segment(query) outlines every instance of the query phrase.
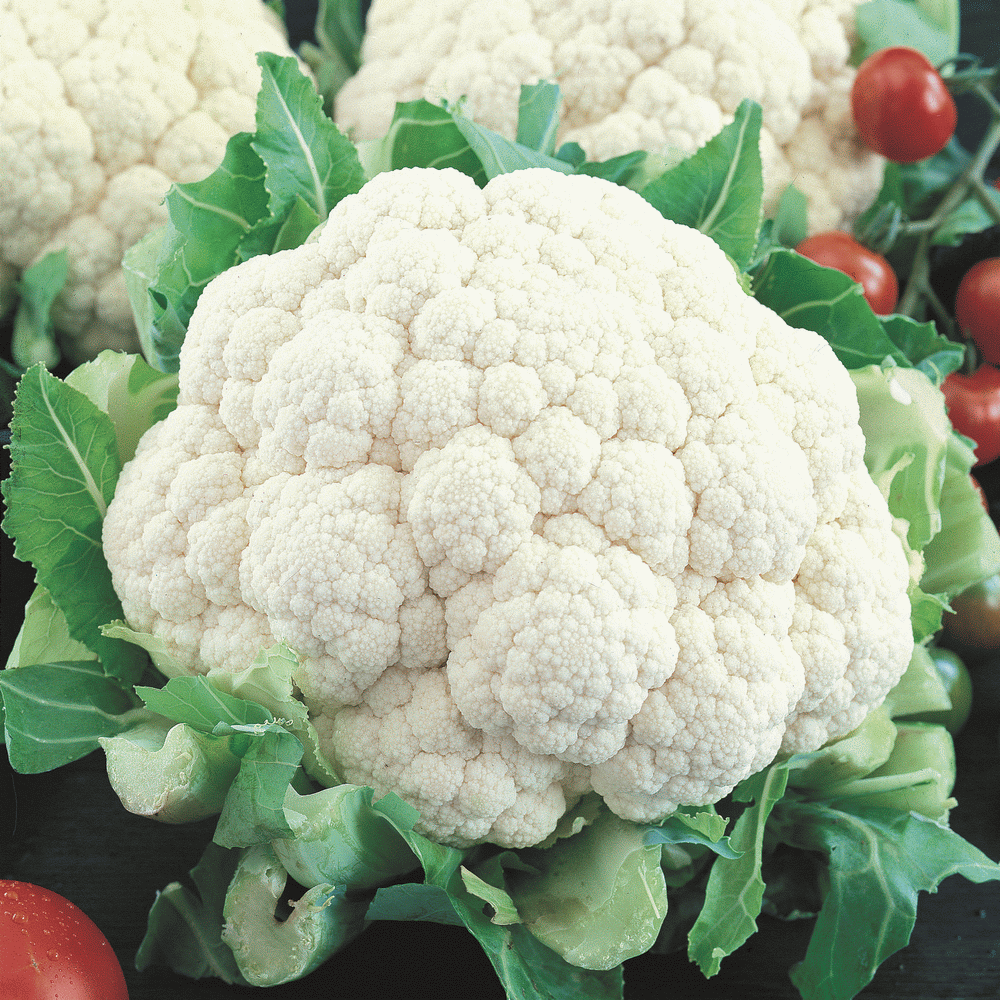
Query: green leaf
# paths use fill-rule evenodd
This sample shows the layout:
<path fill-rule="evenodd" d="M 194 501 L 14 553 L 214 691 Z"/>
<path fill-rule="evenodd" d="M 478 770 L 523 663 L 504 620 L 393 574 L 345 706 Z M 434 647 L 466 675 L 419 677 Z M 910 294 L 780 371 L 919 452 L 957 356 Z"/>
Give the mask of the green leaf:
<path fill-rule="evenodd" d="M 156 715 L 114 736 L 100 738 L 99 742 L 106 755 L 108 781 L 129 813 L 168 823 L 194 822 L 218 814 L 222 809 L 228 789 L 240 766 L 240 761 L 229 749 L 230 738 L 206 734 L 184 724 L 175 724 Z"/>
<path fill-rule="evenodd" d="M 739 858 L 718 857 L 712 867 L 707 882 L 705 903 L 688 936 L 688 955 L 708 978 L 720 970 L 722 960 L 743 944 L 757 929 L 756 919 L 760 913 L 764 889 L 761 868 L 763 858 L 765 826 L 772 810 L 785 792 L 789 770 L 783 765 L 775 765 L 745 782 L 738 790 L 742 798 L 752 797 L 753 803 L 737 819 L 729 839 Z"/>
<path fill-rule="evenodd" d="M 169 229 L 168 223 L 154 229 L 127 250 L 122 261 L 122 270 L 141 352 L 150 363 L 157 363 L 157 354 L 154 344 L 156 312 L 150 290 L 157 281 L 162 247 Z"/>
<path fill-rule="evenodd" d="M 746 268 L 753 256 L 761 221 L 763 186 L 759 143 L 762 114 L 760 106 L 751 101 L 744 101 L 739 106 L 732 122 L 693 155 L 642 188 L 640 194 L 668 219 L 700 230 L 713 238 L 741 268 Z"/>
<path fill-rule="evenodd" d="M 447 916 L 449 903 L 469 931 L 474 935 L 493 966 L 510 1000 L 577 1000 L 584 996 L 591 1000 L 621 1000 L 623 993 L 622 967 L 606 971 L 585 970 L 573 966 L 543 944 L 520 924 L 495 924 L 484 911 L 483 900 L 468 891 L 459 871 L 466 859 L 464 852 L 432 842 L 405 826 L 396 826 L 424 868 L 425 884 L 415 901 L 412 895 L 393 906 L 394 887 L 378 891 L 375 904 L 385 912 L 401 912 L 408 904 L 414 913 L 436 912 Z M 436 905 L 433 898 L 435 889 L 444 897 Z"/>
<path fill-rule="evenodd" d="M 914 813 L 841 803 L 837 809 L 820 802 L 800 802 L 788 798 L 775 810 L 775 831 L 783 841 L 804 850 L 821 852 L 829 858 L 829 886 L 803 961 L 792 970 L 792 979 L 803 995 L 818 1000 L 850 1000 L 869 982 L 882 961 L 907 944 L 915 922 L 919 891 L 933 892 L 944 878 L 957 873 L 974 882 L 1000 881 L 1000 867 L 952 830 Z"/>
<path fill-rule="evenodd" d="M 230 741 L 230 749 L 241 758 L 240 768 L 228 792 L 214 836 L 215 841 L 225 847 L 244 847 L 291 835 L 291 829 L 285 817 L 283 805 L 286 793 L 302 758 L 303 746 L 294 735 L 275 723 L 246 726 L 220 724 L 214 730 L 215 735 L 232 734 L 237 738 Z"/>
<path fill-rule="evenodd" d="M 454 123 L 483 167 L 487 179 L 516 170 L 535 167 L 544 167 L 566 173 L 574 173 L 572 164 L 510 140 L 495 132 L 480 125 L 464 115 L 459 108 L 452 111 Z"/>
<path fill-rule="evenodd" d="M 808 221 L 807 217 L 808 203 L 806 196 L 792 184 L 788 184 L 780 197 L 775 214 L 772 234 L 777 243 L 792 250 L 808 236 Z"/>
<path fill-rule="evenodd" d="M 879 49 L 894 46 L 906 46 L 920 50 L 937 66 L 958 53 L 958 0 L 872 0 L 857 7 L 855 16 L 858 42 L 852 55 L 852 62 L 857 65 Z"/>
<path fill-rule="evenodd" d="M 220 722 L 230 725 L 247 725 L 262 724 L 272 721 L 272 716 L 265 708 L 253 702 L 234 697 L 219 690 L 202 675 L 173 677 L 161 688 L 138 686 L 134 690 L 150 710 L 173 721 L 186 724 L 203 733 L 213 733 Z"/>
<path fill-rule="evenodd" d="M 511 871 L 507 887 L 525 926 L 533 935 L 576 967 L 597 970 L 612 970 L 624 961 L 647 951 L 654 943 L 667 912 L 667 891 L 660 863 L 660 845 L 647 839 L 647 827 L 621 819 L 605 808 L 595 821 L 574 836 L 561 839 L 544 851 L 522 851 L 522 858 L 533 870 Z"/>
<path fill-rule="evenodd" d="M 861 286 L 842 272 L 819 265 L 791 250 L 775 249 L 753 282 L 753 295 L 793 326 L 812 330 L 823 336 L 831 345 L 840 361 L 849 369 L 881 364 L 888 358 L 898 365 L 909 368 L 909 362 L 903 351 L 892 341 L 864 298 Z"/>
<path fill-rule="evenodd" d="M 240 859 L 240 852 L 226 850 L 210 842 L 191 873 L 193 888 L 174 881 L 158 893 L 149 914 L 147 930 L 136 956 L 135 965 L 140 972 L 152 966 L 164 966 L 193 980 L 213 976 L 228 984 L 249 985 L 240 971 L 230 948 L 222 941 L 223 911 L 227 891 Z"/>
<path fill-rule="evenodd" d="M 262 84 L 257 98 L 256 129 L 250 144 L 266 167 L 265 186 L 269 194 L 268 211 L 273 218 L 284 219 L 301 198 L 319 220 L 325 220 L 335 205 L 346 195 L 358 191 L 366 180 L 354 146 L 324 113 L 321 100 L 311 80 L 301 71 L 297 60 L 293 56 L 281 57 L 273 53 L 262 52 L 256 57 L 262 72 Z"/>
<path fill-rule="evenodd" d="M 51 596 L 44 587 L 36 587 L 27 602 L 22 623 L 6 664 L 8 670 L 27 665 L 61 661 L 96 660 L 96 655 L 83 644 L 71 637 L 65 616 L 52 600 Z"/>
<path fill-rule="evenodd" d="M 948 374 L 959 369 L 963 365 L 965 354 L 964 346 L 938 334 L 933 322 L 920 323 L 906 316 L 896 314 L 878 318 L 887 337 L 904 355 L 909 363 L 924 373 L 935 386 L 940 385 Z"/>
<path fill-rule="evenodd" d="M 322 885 L 311 888 L 293 904 L 292 912 L 284 920 L 275 916 L 287 883 L 287 875 L 269 845 L 258 845 L 243 853 L 227 893 L 223 913 L 222 940 L 231 950 L 243 976 L 252 986 L 269 987 L 300 979 L 316 968 L 364 930 L 368 897 L 346 894 L 341 887 Z"/>
<path fill-rule="evenodd" d="M 94 359 L 76 367 L 66 376 L 65 383 L 82 392 L 112 419 L 118 445 L 119 458 L 123 464 L 133 457 L 140 438 L 152 426 L 176 408 L 178 381 L 176 374 L 163 372 L 151 367 L 141 357 L 105 349 Z"/>
<path fill-rule="evenodd" d="M 419 817 L 417 811 L 391 793 L 374 804 L 372 788 L 342 784 L 303 795 L 290 788 L 286 791 L 283 807 L 291 836 L 274 840 L 272 845 L 279 860 L 292 877 L 305 888 L 329 882 L 353 890 L 367 889 L 386 884 L 416 868 L 419 862 L 398 830 L 400 826 L 410 829 Z"/>
<path fill-rule="evenodd" d="M 132 699 L 115 680 L 104 674 L 99 663 L 92 660 L 25 665 L 14 670 L 0 671 L 0 690 L 6 714 L 5 725 L 6 739 L 11 765 L 20 773 L 38 773 L 54 769 L 85 756 L 99 747 L 98 737 L 116 735 L 130 724 L 129 712 L 134 706 Z"/>
<path fill-rule="evenodd" d="M 627 185 L 631 179 L 643 166 L 649 155 L 646 151 L 641 150 L 614 157 L 606 161 L 588 162 L 580 163 L 577 167 L 577 173 L 598 177 L 623 186 Z"/>
<path fill-rule="evenodd" d="M 713 811 L 704 810 L 690 813 L 679 810 L 661 822 L 646 829 L 645 842 L 649 844 L 694 844 L 704 847 L 721 856 L 735 860 L 740 855 L 733 849 L 729 838 L 723 836 L 727 822 L 726 818 Z"/>
<path fill-rule="evenodd" d="M 541 81 L 533 85 L 522 85 L 520 93 L 516 139 L 518 144 L 549 156 L 555 156 L 555 140 L 559 123 L 559 109 L 561 97 L 559 85 L 551 82 Z"/>
<path fill-rule="evenodd" d="M 309 65 L 316 79 L 319 92 L 323 95 L 324 103 L 328 113 L 332 112 L 334 98 L 346 80 L 358 70 L 361 64 L 361 46 L 364 34 L 364 19 L 362 15 L 360 0 L 319 0 L 314 32 L 318 45 L 307 42 L 300 47 L 300 53 Z"/>
<path fill-rule="evenodd" d="M 486 184 L 487 176 L 482 164 L 456 123 L 454 116 L 444 108 L 424 100 L 396 104 L 394 117 L 385 137 L 359 144 L 358 151 L 367 176 L 371 177 L 383 171 L 415 166 L 437 168 L 451 167 L 473 178 L 480 187 Z"/>
<path fill-rule="evenodd" d="M 51 306 L 64 286 L 68 275 L 68 255 L 66 249 L 48 253 L 22 273 L 14 288 L 19 299 L 14 321 L 11 349 L 13 360 L 22 368 L 26 369 L 37 363 L 52 367 L 58 363 L 61 353 L 57 344 L 51 314 Z"/>
<path fill-rule="evenodd" d="M 7 508 L 2 527 L 15 542 L 15 556 L 35 565 L 37 582 L 46 588 L 65 616 L 72 636 L 98 655 L 106 673 L 127 684 L 136 681 L 145 667 L 145 658 L 137 648 L 102 635 L 101 625 L 122 615 L 121 603 L 113 588 L 102 546 L 103 520 L 121 469 L 116 433 L 112 421 L 86 395 L 49 374 L 41 364 L 26 371 L 18 386 L 11 430 L 12 474 L 1 487 Z"/>
<path fill-rule="evenodd" d="M 970 472 L 976 458 L 968 440 L 954 433 L 949 436 L 943 479 L 940 492 L 941 528 L 923 550 L 925 569 L 920 581 L 921 590 L 949 600 L 978 583 L 1000 573 L 1000 538 L 994 523 L 982 504 L 981 497 Z"/>
<path fill-rule="evenodd" d="M 149 363 L 165 371 L 177 371 L 179 351 L 189 320 L 201 291 L 210 280 L 238 262 L 240 244 L 257 223 L 267 216 L 268 192 L 265 186 L 265 165 L 252 146 L 252 134 L 237 133 L 229 140 L 221 165 L 205 179 L 197 182 L 173 185 L 165 198 L 170 218 L 160 249 L 156 282 L 148 289 L 154 304 Z M 140 262 L 135 267 L 143 272 L 149 269 L 148 262 Z"/>

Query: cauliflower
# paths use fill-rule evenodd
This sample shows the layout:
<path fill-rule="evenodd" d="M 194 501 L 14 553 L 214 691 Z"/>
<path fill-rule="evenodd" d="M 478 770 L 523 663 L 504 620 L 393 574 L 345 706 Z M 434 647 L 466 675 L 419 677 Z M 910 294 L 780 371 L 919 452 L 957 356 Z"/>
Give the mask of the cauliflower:
<path fill-rule="evenodd" d="M 71 362 L 93 357 L 103 348 L 138 348 L 121 265 L 125 250 L 167 219 L 163 199 L 171 183 L 199 180 L 216 168 L 231 134 L 253 128 L 260 73 L 254 54 L 261 49 L 291 55 L 280 19 L 259 0 L 4 0 L 0 8 L 0 214 L 0 276 L 6 284 L 48 252 L 68 248 L 69 280 L 53 306 L 53 320 Z"/>
<path fill-rule="evenodd" d="M 593 177 L 532 168 L 495 177 L 483 189 L 453 169 L 384 172 L 337 205 L 315 242 L 235 266 L 208 284 L 198 303 L 181 353 L 179 407 L 145 434 L 121 476 L 104 525 L 104 548 L 127 620 L 192 672 L 241 669 L 262 648 L 284 641 L 299 655 L 296 682 L 319 734 L 320 749 L 344 781 L 398 794 L 421 811 L 421 832 L 454 846 L 486 841 L 517 847 L 539 843 L 580 795 L 593 789 L 623 818 L 648 822 L 683 804 L 713 803 L 784 751 L 809 751 L 857 726 L 900 678 L 912 652 L 907 559 L 882 496 L 867 473 L 854 383 L 822 337 L 793 327 L 745 293 L 725 253 L 703 233 L 665 220 L 636 193 Z"/>
<path fill-rule="evenodd" d="M 466 99 L 465 112 L 487 127 L 514 139 L 520 86 L 544 80 L 558 82 L 563 96 L 558 142 L 578 142 L 591 159 L 605 159 L 640 148 L 671 155 L 692 153 L 729 122 L 742 99 L 751 98 L 763 107 L 762 155 L 764 160 L 765 210 L 773 210 L 782 191 L 792 181 L 808 197 L 811 232 L 844 226 L 870 203 L 881 183 L 883 161 L 859 142 L 851 117 L 850 92 L 855 70 L 849 65 L 857 0 L 574 0 L 569 4 L 544 0 L 372 0 L 362 49 L 363 65 L 336 96 L 336 120 L 358 140 L 380 137 L 389 127 L 395 103 L 423 98 L 434 101 Z"/>

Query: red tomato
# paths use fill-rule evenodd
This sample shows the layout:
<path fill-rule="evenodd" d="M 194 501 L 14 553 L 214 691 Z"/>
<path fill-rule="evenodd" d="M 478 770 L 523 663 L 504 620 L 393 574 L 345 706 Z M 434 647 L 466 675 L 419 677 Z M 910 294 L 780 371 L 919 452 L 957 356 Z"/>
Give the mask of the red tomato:
<path fill-rule="evenodd" d="M 898 297 L 898 282 L 892 267 L 884 257 L 859 243 L 846 232 L 835 230 L 814 235 L 801 242 L 796 248 L 797 252 L 820 264 L 840 270 L 862 285 L 866 299 L 877 314 L 886 315 L 893 311 Z"/>
<path fill-rule="evenodd" d="M 956 105 L 942 78 L 931 62 L 919 51 L 906 47 L 890 47 L 876 52 L 865 60 L 857 70 L 851 93 L 852 108 L 855 125 L 865 145 L 896 163 L 912 163 L 934 155 L 946 145 L 954 133 L 957 122 Z"/>
<path fill-rule="evenodd" d="M 52 891 L 24 882 L 0 879 L 0 997 L 21 1000 L 128 1000 L 128 992 L 121 966 L 109 942 L 95 924 L 74 904 Z"/>
<path fill-rule="evenodd" d="M 955 372 L 947 376 L 942 384 L 949 416 L 955 429 L 976 442 L 975 455 L 979 466 L 1000 457 L 1000 369 L 989 364 L 982 364 L 971 376 Z"/>
<path fill-rule="evenodd" d="M 991 364 L 1000 364 L 1000 258 L 994 257 L 979 261 L 963 277 L 958 287 L 955 304 L 955 318 L 963 334 L 971 338 L 979 348 L 985 361 Z"/>
<path fill-rule="evenodd" d="M 967 659 L 971 659 L 985 652 L 992 652 L 1000 648 L 1000 574 L 977 584 L 950 600 L 951 610 L 944 612 L 942 626 L 951 643 L 956 645 Z"/>

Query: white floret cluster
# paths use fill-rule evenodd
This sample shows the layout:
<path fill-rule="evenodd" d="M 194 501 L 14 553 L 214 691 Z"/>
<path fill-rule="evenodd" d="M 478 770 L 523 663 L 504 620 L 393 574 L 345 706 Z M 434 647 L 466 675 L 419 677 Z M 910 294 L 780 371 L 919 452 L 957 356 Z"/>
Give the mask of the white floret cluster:
<path fill-rule="evenodd" d="M 220 164 L 229 137 L 254 127 L 256 95 L 262 81 L 255 54 L 261 50 L 292 55 L 279 17 L 259 0 L 6 0 L 0 7 L 0 251 L 0 287 L 14 283 L 19 273 L 52 251 L 68 250 L 69 273 L 66 286 L 54 304 L 52 317 L 67 357 L 74 362 L 92 357 L 104 348 L 136 350 L 137 342 L 121 264 L 125 250 L 168 219 L 163 200 L 172 182 L 200 181 Z"/>
<path fill-rule="evenodd" d="M 727 257 L 706 235 L 666 221 L 636 193 L 595 178 L 529 169 L 496 177 L 482 189 L 457 171 L 415 169 L 381 174 L 338 205 L 316 241 L 239 265 L 214 280 L 201 296 L 182 350 L 179 407 L 147 433 L 123 473 L 105 523 L 105 552 L 130 626 L 152 635 L 191 672 L 243 668 L 261 648 L 283 640 L 299 654 L 298 684 L 327 756 L 343 780 L 399 794 L 421 812 L 420 830 L 445 843 L 526 846 L 544 839 L 580 795 L 593 789 L 623 818 L 651 821 L 681 804 L 715 802 L 782 751 L 809 750 L 854 728 L 900 677 L 912 653 L 907 560 L 884 501 L 862 464 L 864 445 L 853 382 L 824 339 L 789 325 L 744 292 Z"/>
<path fill-rule="evenodd" d="M 850 91 L 855 71 L 849 61 L 855 34 L 855 11 L 861 0 L 531 0 L 373 0 L 368 14 L 362 66 L 336 96 L 336 118 L 358 141 L 382 136 L 388 129 L 396 103 L 424 98 L 435 102 L 464 100 L 464 112 L 485 126 L 514 139 L 521 85 L 545 80 L 559 83 L 563 99 L 557 143 L 578 142 L 591 159 L 606 159 L 641 148 L 673 156 L 692 153 L 729 123 L 744 98 L 762 105 L 765 208 L 769 213 L 792 181 L 808 198 L 811 231 L 842 227 L 869 205 L 881 183 L 883 161 L 860 144 L 851 118 Z"/>

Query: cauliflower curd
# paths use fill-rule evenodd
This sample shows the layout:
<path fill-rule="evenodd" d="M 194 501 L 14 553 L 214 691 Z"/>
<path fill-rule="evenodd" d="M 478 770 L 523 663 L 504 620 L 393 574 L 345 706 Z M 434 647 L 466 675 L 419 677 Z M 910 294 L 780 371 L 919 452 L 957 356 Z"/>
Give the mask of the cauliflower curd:
<path fill-rule="evenodd" d="M 259 0 L 2 0 L 0 7 L 0 257 L 0 287 L 13 283 L 20 272 L 50 252 L 67 248 L 70 275 L 51 312 L 66 355 L 73 362 L 93 357 L 103 348 L 136 350 L 137 341 L 121 265 L 124 251 L 168 218 L 163 200 L 172 182 L 200 181 L 220 164 L 230 135 L 254 127 L 256 96 L 261 79 L 255 53 L 263 49 L 291 56 L 281 20 Z"/>
<path fill-rule="evenodd" d="M 541 842 L 580 795 L 593 789 L 622 817 L 649 822 L 684 804 L 715 802 L 780 751 L 811 750 L 857 726 L 900 677 L 912 653 L 907 560 L 884 501 L 862 464 L 864 444 L 853 381 L 822 338 L 790 326 L 744 292 L 727 257 L 707 236 L 665 220 L 636 193 L 595 178 L 534 168 L 501 175 L 482 188 L 455 170 L 412 169 L 381 174 L 336 207 L 316 242 L 240 264 L 211 282 L 200 299 L 181 353 L 179 407 L 147 432 L 121 477 L 103 529 L 106 555 L 130 626 L 155 635 L 190 672 L 243 668 L 261 648 L 283 640 L 300 656 L 297 682 L 320 736 L 321 749 L 343 780 L 397 793 L 421 812 L 421 831 L 443 843 L 524 846 Z"/>
<path fill-rule="evenodd" d="M 465 112 L 485 126 L 514 139 L 521 85 L 545 80 L 559 83 L 563 97 L 557 143 L 578 142 L 591 159 L 605 159 L 639 149 L 687 155 L 728 125 L 741 101 L 748 98 L 762 105 L 765 209 L 773 210 L 782 191 L 792 181 L 808 198 L 811 231 L 841 227 L 869 205 L 881 185 L 883 160 L 860 143 L 851 118 L 850 91 L 855 71 L 848 61 L 855 35 L 855 10 L 863 0 L 511 0 L 373 0 L 368 15 L 360 69 L 336 96 L 336 120 L 358 140 L 376 138 L 387 132 L 396 103 L 423 98 L 433 101 L 466 99 Z"/>

